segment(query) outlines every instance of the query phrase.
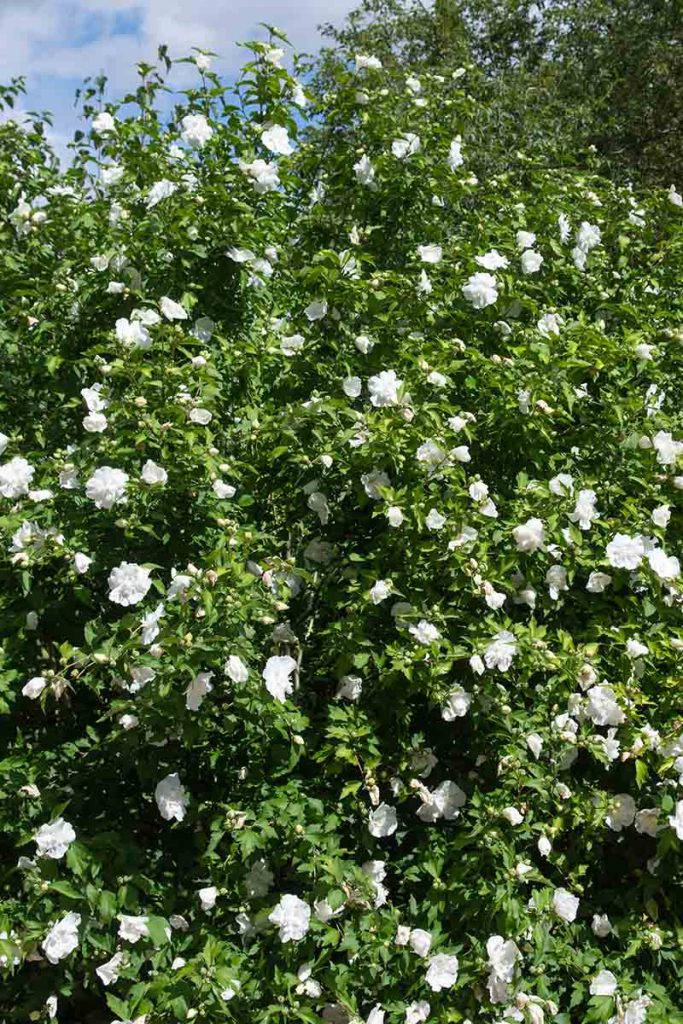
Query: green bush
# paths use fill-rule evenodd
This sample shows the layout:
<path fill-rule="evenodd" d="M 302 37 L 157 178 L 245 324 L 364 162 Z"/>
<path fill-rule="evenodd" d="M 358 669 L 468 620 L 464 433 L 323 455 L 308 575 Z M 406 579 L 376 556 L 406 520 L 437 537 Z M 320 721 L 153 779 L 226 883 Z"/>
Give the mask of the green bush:
<path fill-rule="evenodd" d="M 683 212 L 677 192 L 627 190 L 594 175 L 535 167 L 532 152 L 517 170 L 478 182 L 468 165 L 480 112 L 462 68 L 410 77 L 361 54 L 336 63 L 334 88 L 309 96 L 282 65 L 285 41 L 256 44 L 233 93 L 196 53 L 198 80 L 164 118 L 165 71 L 145 65 L 138 91 L 112 104 L 95 83 L 83 95 L 87 129 L 76 138 L 73 167 L 61 171 L 45 147 L 42 121 L 0 125 L 0 244 L 2 621 L 0 951 L 2 1020 L 125 1021 L 386 1021 L 668 1022 L 681 1020 L 680 840 L 683 836 L 681 684 L 681 418 Z"/>

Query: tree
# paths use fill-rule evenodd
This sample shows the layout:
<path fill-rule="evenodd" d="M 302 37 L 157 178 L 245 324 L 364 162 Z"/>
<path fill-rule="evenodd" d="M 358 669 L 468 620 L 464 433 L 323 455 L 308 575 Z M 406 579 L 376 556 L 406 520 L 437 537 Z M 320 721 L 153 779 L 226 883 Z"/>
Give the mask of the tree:
<path fill-rule="evenodd" d="M 476 65 L 479 75 L 470 74 L 469 87 L 482 107 L 483 118 L 477 144 L 486 173 L 510 167 L 523 139 L 537 157 L 572 160 L 574 166 L 593 167 L 591 148 L 597 152 L 603 170 L 622 181 L 634 176 L 668 186 L 672 168 L 680 164 L 681 114 L 683 107 L 683 81 L 681 77 L 681 8 L 679 0 L 627 0 L 551 0 L 531 4 L 524 0 L 444 0 L 429 8 L 418 0 L 365 0 L 341 29 L 327 25 L 324 32 L 341 48 L 328 54 L 366 48 L 417 73 L 421 67 L 437 71 L 443 60 Z"/>

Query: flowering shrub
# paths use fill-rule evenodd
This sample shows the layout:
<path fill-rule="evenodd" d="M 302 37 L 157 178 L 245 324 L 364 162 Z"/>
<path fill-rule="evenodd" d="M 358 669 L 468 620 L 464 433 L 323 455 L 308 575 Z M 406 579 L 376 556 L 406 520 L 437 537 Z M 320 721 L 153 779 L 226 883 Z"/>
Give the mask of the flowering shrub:
<path fill-rule="evenodd" d="M 287 1019 L 330 1024 L 441 1021 L 669 1022 L 681 1019 L 680 897 L 683 755 L 680 543 L 683 435 L 677 392 L 683 334 L 683 203 L 677 190 L 636 193 L 595 177 L 534 167 L 479 182 L 468 166 L 468 125 L 478 118 L 461 68 L 407 78 L 363 53 L 338 62 L 335 91 L 313 96 L 285 68 L 277 36 L 253 50 L 233 96 L 196 53 L 200 85 L 187 89 L 168 119 L 159 112 L 160 71 L 143 66 L 140 89 L 117 105 L 90 88 L 72 168 L 60 170 L 46 151 L 40 122 L 0 125 L 2 403 L 1 444 L 3 813 L 0 918 L 3 1020 L 160 1022 Z"/>

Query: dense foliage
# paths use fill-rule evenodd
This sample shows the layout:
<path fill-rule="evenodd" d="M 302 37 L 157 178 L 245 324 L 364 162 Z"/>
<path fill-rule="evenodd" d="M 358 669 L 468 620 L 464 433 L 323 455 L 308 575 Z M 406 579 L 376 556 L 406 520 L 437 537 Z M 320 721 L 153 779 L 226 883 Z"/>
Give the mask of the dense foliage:
<path fill-rule="evenodd" d="M 95 83 L 83 93 L 87 123 L 66 171 L 49 158 L 40 123 L 0 125 L 1 498 L 2 564 L 0 959 L 3 1021 L 290 1021 L 383 1024 L 480 1021 L 670 1023 L 681 1019 L 681 869 L 683 750 L 680 685 L 683 638 L 680 568 L 683 421 L 678 400 L 683 333 L 683 201 L 676 190 L 622 188 L 598 176 L 521 159 L 516 169 L 477 180 L 469 162 L 481 112 L 463 67 L 415 75 L 363 52 L 325 63 L 328 90 L 308 93 L 284 67 L 286 46 L 276 36 L 253 51 L 233 93 L 195 53 L 197 80 L 166 119 L 159 114 L 169 60 L 141 69 L 141 88 L 117 105 Z"/>
<path fill-rule="evenodd" d="M 342 26 L 326 26 L 326 33 L 336 45 L 326 56 L 335 66 L 339 48 L 378 54 L 385 65 L 396 64 L 408 72 L 422 69 L 437 70 L 442 63 L 458 63 L 469 66 L 468 86 L 481 103 L 471 141 L 476 142 L 470 158 L 490 174 L 518 165 L 517 150 L 531 147 L 538 160 L 584 169 L 598 158 L 601 168 L 612 178 L 626 182 L 632 177 L 668 186 L 672 169 L 683 161 L 683 9 L 679 0 L 434 0 L 433 5 L 417 0 L 363 0 Z"/>

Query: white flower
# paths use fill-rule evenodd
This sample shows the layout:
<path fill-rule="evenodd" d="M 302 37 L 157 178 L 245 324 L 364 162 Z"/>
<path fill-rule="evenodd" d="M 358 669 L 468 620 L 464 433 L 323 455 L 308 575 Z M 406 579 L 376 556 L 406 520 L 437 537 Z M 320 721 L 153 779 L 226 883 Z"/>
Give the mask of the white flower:
<path fill-rule="evenodd" d="M 186 707 L 188 710 L 195 711 L 199 710 L 204 698 L 213 688 L 210 681 L 214 673 L 210 672 L 201 672 L 196 675 L 188 686 L 185 692 L 186 696 Z"/>
<path fill-rule="evenodd" d="M 667 556 L 663 550 L 656 548 L 653 550 L 649 551 L 647 556 L 649 565 L 653 572 L 662 580 L 672 580 L 677 578 L 680 574 L 680 564 L 678 559 L 674 556 Z"/>
<path fill-rule="evenodd" d="M 446 522 L 446 517 L 441 514 L 436 509 L 432 508 L 425 519 L 425 524 L 427 528 L 434 531 L 438 531 L 442 529 Z"/>
<path fill-rule="evenodd" d="M 351 376 L 344 379 L 342 383 L 342 388 L 346 396 L 350 398 L 356 398 L 360 396 L 362 388 L 361 378 L 355 376 Z"/>
<path fill-rule="evenodd" d="M 468 445 L 459 445 L 450 450 L 449 454 L 456 462 L 467 463 L 471 461 L 471 457 Z"/>
<path fill-rule="evenodd" d="M 611 971 L 607 970 L 601 970 L 592 980 L 589 987 L 590 994 L 594 996 L 613 996 L 617 988 L 617 979 Z"/>
<path fill-rule="evenodd" d="M 470 276 L 467 282 L 461 289 L 463 295 L 475 309 L 482 309 L 496 302 L 498 298 L 498 283 L 495 277 L 489 273 L 478 272 Z"/>
<path fill-rule="evenodd" d="M 381 500 L 381 494 L 379 488 L 390 488 L 391 482 L 387 474 L 381 470 L 375 469 L 370 472 L 361 476 L 361 483 L 368 497 L 374 500 Z"/>
<path fill-rule="evenodd" d="M 405 1012 L 405 1020 L 404 1024 L 421 1024 L 428 1019 L 430 1012 L 430 1005 L 426 1000 L 414 1001 L 407 1006 Z"/>
<path fill-rule="evenodd" d="M 542 521 L 536 518 L 531 518 L 521 525 L 514 528 L 512 532 L 517 545 L 517 550 L 524 552 L 534 552 L 543 546 L 544 538 L 544 527 Z"/>
<path fill-rule="evenodd" d="M 162 296 L 159 303 L 159 307 L 162 315 L 171 321 L 178 320 L 184 320 L 188 319 L 188 315 L 183 306 L 166 296 Z"/>
<path fill-rule="evenodd" d="M 259 158 L 249 163 L 240 160 L 239 166 L 243 173 L 250 177 L 254 186 L 255 191 L 259 194 L 276 191 L 280 184 L 276 163 L 267 162 Z"/>
<path fill-rule="evenodd" d="M 459 964 L 457 956 L 445 954 L 437 954 L 429 958 L 428 968 L 425 979 L 431 990 L 437 992 L 451 987 L 457 982 Z"/>
<path fill-rule="evenodd" d="M 290 155 L 295 151 L 289 139 L 287 129 L 280 125 L 274 125 L 262 132 L 261 139 L 263 145 L 273 153 L 279 155 Z"/>
<path fill-rule="evenodd" d="M 279 937 L 283 943 L 301 940 L 309 930 L 311 913 L 310 906 L 295 895 L 285 894 L 281 898 L 274 910 L 268 915 L 268 920 L 279 927 Z"/>
<path fill-rule="evenodd" d="M 671 513 L 670 506 L 666 505 L 655 507 L 651 514 L 651 519 L 653 524 L 665 530 L 671 518 Z"/>
<path fill-rule="evenodd" d="M 102 509 L 110 509 L 116 504 L 124 500 L 129 477 L 124 471 L 108 466 L 104 466 L 97 469 L 86 482 L 86 495 L 94 502 L 96 507 Z"/>
<path fill-rule="evenodd" d="M 571 227 L 568 219 L 564 213 L 560 213 L 558 217 L 558 229 L 561 243 L 566 243 L 571 235 Z"/>
<path fill-rule="evenodd" d="M 209 124 L 205 116 L 200 114 L 188 114 L 182 118 L 182 139 L 191 146 L 202 147 L 213 137 L 213 130 Z"/>
<path fill-rule="evenodd" d="M 123 561 L 111 571 L 108 579 L 109 591 L 109 598 L 112 602 L 125 606 L 137 604 L 145 597 L 152 584 L 150 577 L 151 570 L 145 568 L 137 564 Z"/>
<path fill-rule="evenodd" d="M 355 60 L 356 70 L 363 70 L 367 69 L 380 70 L 382 67 L 382 63 L 380 59 L 373 55 L 355 54 Z"/>
<path fill-rule="evenodd" d="M 645 1024 L 648 1008 L 651 1004 L 652 1000 L 646 995 L 642 995 L 637 998 L 628 1002 L 619 1017 L 615 1016 L 610 1018 L 607 1024 Z"/>
<path fill-rule="evenodd" d="M 200 901 L 202 910 L 207 911 L 214 907 L 218 894 L 218 889 L 214 886 L 208 886 L 198 890 L 198 894 Z"/>
<path fill-rule="evenodd" d="M 120 922 L 118 932 L 120 938 L 133 944 L 137 943 L 140 938 L 149 937 L 148 920 L 147 916 L 143 915 L 130 915 L 123 914 L 119 915 Z"/>
<path fill-rule="evenodd" d="M 640 834 L 645 834 L 656 838 L 660 829 L 659 820 L 659 808 L 645 808 L 640 810 L 636 813 L 634 822 L 636 831 Z"/>
<path fill-rule="evenodd" d="M 74 568 L 78 574 L 84 574 L 88 571 L 90 566 L 92 563 L 92 558 L 81 552 L 77 552 L 74 556 Z"/>
<path fill-rule="evenodd" d="M 683 442 L 675 440 L 670 432 L 661 430 L 652 437 L 652 444 L 657 454 L 657 459 L 658 463 L 665 466 L 674 465 L 679 457 L 683 452 Z"/>
<path fill-rule="evenodd" d="M 612 930 L 611 924 L 607 915 L 605 914 L 594 914 L 592 919 L 591 928 L 594 934 L 598 937 L 603 938 L 607 936 Z"/>
<path fill-rule="evenodd" d="M 386 510 L 386 515 L 390 526 L 394 528 L 400 527 L 404 518 L 403 513 L 399 507 L 395 506 L 389 506 Z"/>
<path fill-rule="evenodd" d="M 83 418 L 82 423 L 85 430 L 90 433 L 102 433 L 107 429 L 108 421 L 105 415 L 101 413 L 89 413 Z"/>
<path fill-rule="evenodd" d="M 628 638 L 626 645 L 626 652 L 629 657 L 634 658 L 641 657 L 649 653 L 649 648 L 640 641 L 634 638 Z"/>
<path fill-rule="evenodd" d="M 416 290 L 418 294 L 431 294 L 433 287 L 429 278 L 425 270 L 421 269 L 419 281 Z"/>
<path fill-rule="evenodd" d="M 454 171 L 463 164 L 464 160 L 462 153 L 462 144 L 460 136 L 456 136 L 451 142 L 449 147 L 449 151 L 447 159 L 447 163 L 450 170 Z"/>
<path fill-rule="evenodd" d="M 124 953 L 118 950 L 108 961 L 95 968 L 95 972 L 102 982 L 105 987 L 117 981 L 119 976 L 118 971 L 124 960 Z"/>
<path fill-rule="evenodd" d="M 165 199 L 170 197 L 178 188 L 177 184 L 167 179 L 161 179 L 154 184 L 147 195 L 146 203 L 148 210 L 154 207 L 160 202 Z"/>
<path fill-rule="evenodd" d="M 538 272 L 544 260 L 542 255 L 534 250 L 528 249 L 521 254 L 521 263 L 523 274 L 530 275 Z"/>
<path fill-rule="evenodd" d="M 674 830 L 678 839 L 683 841 L 683 800 L 679 800 L 676 805 L 675 812 L 667 818 L 668 823 Z"/>
<path fill-rule="evenodd" d="M 516 241 L 517 247 L 520 252 L 527 249 L 531 249 L 534 245 L 536 241 L 536 237 L 535 233 L 522 230 L 516 232 Z"/>
<path fill-rule="evenodd" d="M 484 661 L 487 668 L 492 669 L 497 669 L 502 672 L 506 672 L 510 668 L 513 658 L 517 652 L 517 645 L 514 635 L 508 631 L 501 631 L 495 635 L 493 640 L 484 653 Z"/>
<path fill-rule="evenodd" d="M 370 811 L 368 821 L 368 828 L 371 835 L 376 838 L 387 837 L 395 833 L 397 828 L 397 817 L 395 808 L 383 802 L 376 808 Z"/>
<path fill-rule="evenodd" d="M 160 633 L 158 623 L 165 613 L 164 605 L 161 602 L 154 611 L 145 614 L 141 622 L 141 639 L 143 644 L 150 645 Z"/>
<path fill-rule="evenodd" d="M 390 596 L 392 589 L 392 584 L 390 580 L 377 580 L 370 591 L 370 596 L 372 603 L 376 605 L 380 603 Z"/>
<path fill-rule="evenodd" d="M 311 302 L 303 311 L 309 322 L 314 322 L 325 317 L 328 311 L 328 302 L 324 299 L 319 299 Z"/>
<path fill-rule="evenodd" d="M 243 248 L 238 248 L 233 246 L 226 251 L 226 255 L 233 261 L 237 263 L 247 263 L 251 262 L 256 258 L 254 252 L 249 249 Z"/>
<path fill-rule="evenodd" d="M 593 687 L 586 692 L 587 702 L 585 710 L 586 716 L 599 726 L 617 726 L 625 720 L 625 716 L 618 704 L 612 686 L 599 685 Z"/>
<path fill-rule="evenodd" d="M 117 338 L 126 348 L 138 348 L 142 350 L 147 350 L 151 347 L 152 341 L 148 329 L 138 320 L 129 321 L 127 318 L 118 318 L 115 324 L 115 330 Z"/>
<path fill-rule="evenodd" d="M 92 123 L 92 128 L 95 133 L 101 135 L 111 133 L 116 131 L 116 123 L 112 115 L 106 111 L 102 111 L 95 116 Z"/>
<path fill-rule="evenodd" d="M 339 699 L 343 698 L 352 701 L 356 701 L 360 698 L 362 691 L 362 680 L 359 676 L 345 675 L 340 679 L 338 688 L 335 694 L 335 698 Z"/>
<path fill-rule="evenodd" d="M 297 667 L 296 662 L 290 655 L 269 657 L 262 673 L 267 691 L 277 700 L 284 703 L 288 694 L 293 693 L 293 681 L 290 677 Z"/>
<path fill-rule="evenodd" d="M 282 337 L 280 343 L 281 350 L 284 355 L 290 357 L 295 355 L 302 349 L 306 339 L 300 334 L 295 334 L 287 337 Z"/>
<path fill-rule="evenodd" d="M 213 415 L 209 410 L 202 408 L 193 408 L 189 411 L 188 418 L 191 422 L 204 426 L 211 422 Z"/>
<path fill-rule="evenodd" d="M 518 809 L 512 806 L 509 806 L 504 808 L 501 814 L 511 825 L 516 826 L 522 823 L 524 819 L 523 816 Z"/>
<path fill-rule="evenodd" d="M 368 385 L 371 404 L 375 407 L 384 407 L 398 404 L 398 390 L 402 387 L 403 381 L 397 378 L 395 370 L 385 370 L 376 375 L 369 378 Z"/>
<path fill-rule="evenodd" d="M 403 159 L 420 151 L 421 145 L 420 137 L 413 133 L 408 132 L 402 137 L 393 141 L 391 146 L 392 154 L 398 159 Z"/>
<path fill-rule="evenodd" d="M 567 571 L 563 566 L 557 565 L 552 565 L 547 571 L 545 577 L 545 581 L 549 589 L 549 595 L 552 600 L 558 600 L 561 592 L 569 589 L 567 582 Z"/>
<path fill-rule="evenodd" d="M 525 740 L 528 747 L 536 759 L 539 757 L 543 747 L 543 738 L 537 733 L 531 733 L 526 736 Z"/>
<path fill-rule="evenodd" d="M 509 260 L 495 249 L 493 249 L 480 256 L 475 257 L 475 262 L 486 270 L 491 271 L 507 268 L 509 264 Z"/>
<path fill-rule="evenodd" d="M 505 940 L 501 935 L 493 935 L 488 939 L 486 947 L 490 967 L 499 980 L 510 983 L 513 979 L 515 965 L 522 955 L 514 940 Z"/>
<path fill-rule="evenodd" d="M 430 466 L 436 466 L 446 461 L 446 454 L 434 441 L 430 439 L 419 446 L 416 452 L 416 458 L 418 462 L 423 462 Z"/>
<path fill-rule="evenodd" d="M 79 914 L 71 912 L 65 915 L 56 923 L 52 927 L 41 944 L 43 950 L 49 962 L 55 964 L 69 955 L 78 945 L 78 928 L 82 919 Z"/>
<path fill-rule="evenodd" d="M 135 728 L 139 725 L 139 720 L 137 716 L 130 714 L 124 714 L 119 719 L 119 723 L 125 731 L 129 731 Z"/>
<path fill-rule="evenodd" d="M 612 581 L 612 577 L 604 572 L 594 571 L 590 573 L 586 586 L 586 591 L 593 593 L 603 593 L 605 589 L 609 586 Z"/>
<path fill-rule="evenodd" d="M 247 667 L 241 659 L 236 655 L 230 655 L 227 660 L 224 667 L 224 671 L 233 682 L 238 683 L 243 683 L 247 681 L 249 673 Z"/>
<path fill-rule="evenodd" d="M 610 829 L 616 832 L 621 832 L 623 828 L 633 824 L 636 808 L 634 799 L 628 794 L 619 794 L 612 798 L 610 810 L 605 819 L 606 823 Z"/>
<path fill-rule="evenodd" d="M 37 856 L 53 859 L 59 859 L 65 855 L 71 843 L 75 841 L 76 835 L 74 830 L 70 823 L 60 817 L 55 820 L 40 827 L 34 836 L 37 847 Z"/>
<path fill-rule="evenodd" d="M 431 792 L 423 788 L 418 792 L 423 803 L 417 812 L 417 816 L 426 823 L 433 823 L 442 818 L 450 821 L 459 817 L 460 809 L 466 803 L 466 795 L 458 785 L 451 780 L 444 780 Z"/>
<path fill-rule="evenodd" d="M 441 634 L 437 628 L 426 620 L 422 619 L 418 624 L 409 626 L 409 631 L 419 643 L 428 645 L 439 640 Z"/>
<path fill-rule="evenodd" d="M 580 226 L 576 240 L 576 248 L 586 253 L 601 243 L 601 233 L 600 228 L 585 221 L 583 221 Z"/>
<path fill-rule="evenodd" d="M 472 695 L 466 691 L 462 686 L 456 684 L 452 687 L 444 704 L 441 709 L 441 716 L 444 721 L 451 721 L 466 715 L 472 702 Z"/>
<path fill-rule="evenodd" d="M 16 456 L 0 467 L 0 494 L 7 498 L 16 498 L 28 492 L 31 481 L 35 473 L 34 467 L 29 464 L 27 460 L 21 457 Z"/>
<path fill-rule="evenodd" d="M 441 246 L 437 244 L 426 244 L 418 246 L 418 253 L 422 262 L 430 264 L 436 264 L 440 262 L 443 255 L 443 251 Z"/>
<path fill-rule="evenodd" d="M 589 530 L 593 521 L 598 518 L 599 514 L 595 506 L 596 498 L 596 492 L 590 489 L 581 489 L 578 494 L 574 510 L 569 517 L 572 522 L 578 523 L 580 529 L 584 531 Z"/>
<path fill-rule="evenodd" d="M 233 498 L 236 492 L 236 488 L 233 485 L 227 484 L 222 480 L 218 479 L 213 482 L 212 487 L 213 491 L 219 499 L 229 499 Z"/>
<path fill-rule="evenodd" d="M 113 186 L 119 183 L 123 177 L 126 169 L 122 166 L 113 164 L 100 169 L 101 180 L 104 186 L 109 187 Z"/>
<path fill-rule="evenodd" d="M 423 929 L 416 928 L 411 930 L 409 942 L 411 949 L 419 956 L 423 958 L 426 957 L 430 950 L 432 942 L 432 937 L 429 932 Z"/>
<path fill-rule="evenodd" d="M 676 187 L 672 184 L 669 189 L 667 194 L 670 203 L 678 207 L 683 207 L 683 196 L 677 192 Z"/>
<path fill-rule="evenodd" d="M 263 60 L 275 67 L 281 67 L 281 62 L 286 52 L 281 48 L 268 44 L 263 54 Z"/>
<path fill-rule="evenodd" d="M 368 156 L 364 153 L 361 157 L 353 166 L 354 173 L 358 182 L 367 187 L 373 183 L 375 175 L 375 170 Z"/>
<path fill-rule="evenodd" d="M 564 322 L 562 317 L 558 314 L 554 313 L 546 313 L 537 321 L 537 328 L 540 334 L 545 337 L 556 336 L 560 334 L 560 329 Z"/>
<path fill-rule="evenodd" d="M 539 852 L 542 856 L 547 857 L 552 850 L 552 845 L 550 841 L 546 836 L 541 836 L 537 843 L 537 847 Z"/>
<path fill-rule="evenodd" d="M 30 699 L 37 699 L 48 684 L 45 678 L 41 676 L 31 678 L 22 689 L 22 694 Z"/>
<path fill-rule="evenodd" d="M 168 472 L 162 467 L 149 459 L 142 466 L 141 478 L 145 483 L 151 486 L 156 485 L 164 485 L 168 480 Z"/>
<path fill-rule="evenodd" d="M 567 922 L 574 922 L 579 906 L 580 900 L 564 888 L 559 888 L 553 893 L 552 904 L 554 910 L 557 915 Z"/>
<path fill-rule="evenodd" d="M 631 570 L 638 568 L 641 562 L 645 552 L 642 536 L 633 537 L 618 532 L 606 547 L 606 554 L 609 564 L 616 568 L 623 568 Z"/>
<path fill-rule="evenodd" d="M 354 345 L 362 354 L 366 355 L 371 351 L 375 344 L 375 342 L 366 335 L 357 335 L 354 341 Z"/>
<path fill-rule="evenodd" d="M 174 819 L 180 822 L 184 819 L 189 798 L 187 792 L 181 783 L 177 772 L 168 775 L 157 784 L 155 791 L 155 799 L 163 820 L 170 820 Z"/>

